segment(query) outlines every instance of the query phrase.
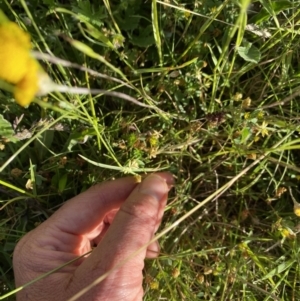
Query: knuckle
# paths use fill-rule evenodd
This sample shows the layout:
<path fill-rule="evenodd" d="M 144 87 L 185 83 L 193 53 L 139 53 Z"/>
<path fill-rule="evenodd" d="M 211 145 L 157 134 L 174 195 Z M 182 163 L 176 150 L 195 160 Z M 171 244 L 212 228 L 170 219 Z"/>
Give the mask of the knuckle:
<path fill-rule="evenodd" d="M 146 223 L 149 225 L 155 225 L 157 219 L 158 213 L 158 208 L 156 204 L 155 205 L 156 199 L 155 201 L 152 197 L 148 195 L 144 195 L 141 199 L 133 199 L 124 203 L 123 204 L 120 209 L 123 212 L 127 215 L 129 215 L 136 219 L 140 220 L 142 223 Z"/>

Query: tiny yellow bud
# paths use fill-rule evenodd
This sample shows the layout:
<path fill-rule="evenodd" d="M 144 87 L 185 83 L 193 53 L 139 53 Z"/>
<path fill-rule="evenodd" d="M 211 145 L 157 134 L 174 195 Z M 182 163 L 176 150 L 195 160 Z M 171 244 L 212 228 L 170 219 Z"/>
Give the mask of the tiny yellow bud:
<path fill-rule="evenodd" d="M 178 278 L 180 274 L 180 270 L 178 268 L 174 268 L 172 272 L 172 276 L 175 278 Z"/>
<path fill-rule="evenodd" d="M 159 282 L 155 281 L 151 281 L 150 284 L 150 288 L 153 290 L 158 290 L 159 288 Z"/>
<path fill-rule="evenodd" d="M 248 97 L 247 98 L 243 100 L 242 105 L 243 108 L 247 108 L 250 107 L 251 103 L 251 99 L 252 98 Z"/>
<path fill-rule="evenodd" d="M 233 100 L 236 101 L 240 101 L 241 100 L 243 96 L 242 93 L 236 92 L 238 93 L 235 93 L 234 97 L 233 95 Z"/>
<path fill-rule="evenodd" d="M 294 203 L 294 213 L 295 215 L 300 217 L 300 204 L 295 202 Z"/>

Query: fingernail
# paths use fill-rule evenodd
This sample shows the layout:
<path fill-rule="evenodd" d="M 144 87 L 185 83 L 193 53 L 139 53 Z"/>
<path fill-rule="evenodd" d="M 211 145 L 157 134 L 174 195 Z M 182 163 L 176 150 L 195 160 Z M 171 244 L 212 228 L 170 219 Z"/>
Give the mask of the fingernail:
<path fill-rule="evenodd" d="M 147 176 L 140 185 L 139 190 L 140 193 L 151 195 L 153 197 L 158 201 L 169 191 L 169 188 L 167 183 L 165 179 L 157 175 L 153 174 Z"/>

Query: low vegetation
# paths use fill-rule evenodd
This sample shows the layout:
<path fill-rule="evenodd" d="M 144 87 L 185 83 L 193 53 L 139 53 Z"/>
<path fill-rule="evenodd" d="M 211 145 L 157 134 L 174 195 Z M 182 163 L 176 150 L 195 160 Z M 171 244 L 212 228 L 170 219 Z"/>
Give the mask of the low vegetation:
<path fill-rule="evenodd" d="M 172 172 L 176 179 L 160 230 L 162 253 L 158 259 L 147 261 L 144 273 L 145 300 L 251 300 L 256 301 L 279 300 L 300 300 L 299 280 L 300 276 L 299 250 L 300 214 L 296 203 L 299 198 L 300 160 L 299 113 L 300 109 L 299 36 L 299 2 L 282 0 L 276 1 L 213 1 L 126 0 L 120 1 L 51 0 L 11 1 L 3 0 L 0 7 L 9 19 L 30 33 L 36 57 L 54 83 L 65 87 L 65 93 L 54 91 L 38 98 L 26 109 L 18 105 L 9 91 L 0 90 L 0 208 L 0 290 L 2 296 L 14 289 L 12 266 L 12 252 L 19 238 L 45 220 L 65 201 L 96 183 L 130 174 L 137 176 L 146 172 L 165 170 Z M 2 299 L 14 300 L 13 296 Z M 79 92 L 75 87 L 85 88 Z"/>

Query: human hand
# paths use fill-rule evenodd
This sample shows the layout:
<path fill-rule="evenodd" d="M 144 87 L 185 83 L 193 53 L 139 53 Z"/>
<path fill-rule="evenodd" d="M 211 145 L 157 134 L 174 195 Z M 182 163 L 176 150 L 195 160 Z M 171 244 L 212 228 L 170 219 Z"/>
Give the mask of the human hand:
<path fill-rule="evenodd" d="M 138 185 L 133 177 L 129 177 L 103 183 L 92 187 L 88 190 L 70 200 L 65 204 L 46 221 L 24 236 L 17 245 L 14 252 L 13 261 L 16 285 L 18 287 L 42 275 L 91 250 L 91 245 L 97 245 L 90 255 L 82 258 L 23 289 L 17 295 L 17 300 L 66 301 L 89 285 L 98 278 L 129 257 L 152 239 L 160 224 L 167 199 L 168 192 L 173 182 L 173 177 L 168 173 L 156 173 L 148 176 Z M 145 257 L 155 257 L 158 253 L 159 245 L 155 242 L 119 267 L 112 270 L 105 279 L 76 300 L 102 301 L 107 300 L 137 301 L 142 300 L 143 294 L 142 281 L 143 277 L 142 273 Z"/>

